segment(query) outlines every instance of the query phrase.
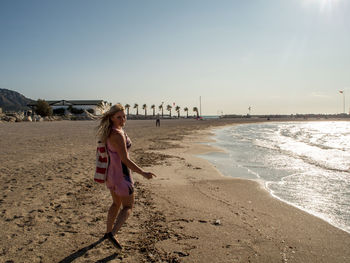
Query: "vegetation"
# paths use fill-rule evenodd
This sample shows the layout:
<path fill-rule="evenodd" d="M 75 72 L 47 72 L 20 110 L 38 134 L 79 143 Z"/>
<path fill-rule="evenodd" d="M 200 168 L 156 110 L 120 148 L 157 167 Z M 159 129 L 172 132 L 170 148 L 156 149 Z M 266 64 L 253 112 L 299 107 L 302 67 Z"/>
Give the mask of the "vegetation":
<path fill-rule="evenodd" d="M 145 112 L 145 116 L 147 116 L 147 105 L 145 104 L 143 104 L 142 108 Z"/>
<path fill-rule="evenodd" d="M 152 116 L 156 116 L 156 109 L 158 108 L 158 112 L 162 114 L 161 115 L 162 119 L 164 116 L 164 108 L 168 111 L 169 111 L 169 116 L 172 117 L 172 112 L 171 112 L 173 108 L 177 113 L 177 117 L 180 118 L 182 109 L 178 104 L 175 108 L 169 104 L 164 107 L 163 101 L 158 107 L 153 103 L 150 107 L 152 110 Z M 147 104 L 142 104 L 142 110 L 144 110 L 144 116 L 147 117 L 147 111 L 148 107 Z M 136 110 L 135 115 L 139 115 L 138 108 L 139 108 L 139 104 L 138 103 L 134 103 L 133 108 Z M 129 111 L 131 106 L 130 104 L 125 104 L 124 108 L 125 107 L 128 118 L 130 113 Z M 186 114 L 186 118 L 190 117 L 189 116 L 189 111 L 190 111 L 188 107 L 184 107 L 183 110 Z M 199 117 L 199 111 L 197 107 L 193 107 L 193 111 L 196 115 L 198 119 Z"/>
<path fill-rule="evenodd" d="M 130 105 L 129 104 L 125 104 L 125 106 L 124 106 L 127 111 L 127 116 L 129 116 L 129 111 Z"/>
<path fill-rule="evenodd" d="M 180 118 L 180 106 L 176 106 L 175 108 L 175 112 L 176 110 L 178 114 L 178 118 Z"/>
<path fill-rule="evenodd" d="M 195 107 L 193 108 L 193 112 L 196 112 L 197 116 L 197 118 L 199 118 L 199 114 L 198 109 L 199 108 Z"/>
<path fill-rule="evenodd" d="M 171 114 L 172 106 L 171 105 L 167 105 L 167 110 L 169 111 L 169 115 L 171 118 Z"/>
<path fill-rule="evenodd" d="M 159 108 L 158 106 L 159 110 L 161 110 L 162 114 L 162 119 L 163 117 L 163 102 L 160 106 L 159 104 Z"/>
<path fill-rule="evenodd" d="M 134 109 L 136 109 L 136 115 L 138 115 L 138 106 L 139 106 L 136 102 L 134 105 Z"/>
<path fill-rule="evenodd" d="M 186 112 L 186 116 L 188 119 L 188 107 L 185 107 L 184 110 Z"/>
<path fill-rule="evenodd" d="M 44 100 L 38 99 L 36 104 L 35 109 L 36 114 L 37 114 L 43 117 L 50 116 L 52 116 L 53 111 L 49 104 Z"/>

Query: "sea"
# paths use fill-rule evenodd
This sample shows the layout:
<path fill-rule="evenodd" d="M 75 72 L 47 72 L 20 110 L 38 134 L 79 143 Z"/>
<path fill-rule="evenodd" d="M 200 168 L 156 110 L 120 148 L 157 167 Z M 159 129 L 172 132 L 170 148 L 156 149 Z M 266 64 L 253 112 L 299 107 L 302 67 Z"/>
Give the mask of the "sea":
<path fill-rule="evenodd" d="M 350 122 L 342 121 L 321 121 L 317 122 L 280 122 L 245 124 L 225 127 L 214 130 L 214 142 L 207 144 L 223 149 L 223 152 L 214 152 L 199 156 L 211 162 L 224 176 L 257 180 L 264 185 L 273 196 L 285 202 L 323 219 L 333 225 L 350 233 Z"/>

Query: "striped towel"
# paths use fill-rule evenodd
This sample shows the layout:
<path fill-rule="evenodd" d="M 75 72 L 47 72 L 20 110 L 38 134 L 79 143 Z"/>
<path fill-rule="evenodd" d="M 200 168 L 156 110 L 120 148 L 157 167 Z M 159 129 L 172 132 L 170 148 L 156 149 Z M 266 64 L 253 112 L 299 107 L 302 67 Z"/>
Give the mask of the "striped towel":
<path fill-rule="evenodd" d="M 96 156 L 96 169 L 94 177 L 94 181 L 98 182 L 99 183 L 105 183 L 106 179 L 109 162 L 109 158 L 107 150 L 106 144 L 99 141 L 97 145 Z"/>

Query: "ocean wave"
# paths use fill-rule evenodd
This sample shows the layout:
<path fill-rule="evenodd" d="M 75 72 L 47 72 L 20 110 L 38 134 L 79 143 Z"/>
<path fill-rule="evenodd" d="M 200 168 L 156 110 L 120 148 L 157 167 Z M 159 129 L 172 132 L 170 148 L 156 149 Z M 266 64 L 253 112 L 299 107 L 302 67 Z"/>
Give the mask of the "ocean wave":
<path fill-rule="evenodd" d="M 265 144 L 265 148 L 272 149 L 276 151 L 281 155 L 284 155 L 289 157 L 292 158 L 301 160 L 306 163 L 325 170 L 340 172 L 350 172 L 350 164 L 348 163 L 344 160 L 338 160 L 340 161 L 336 163 L 333 159 L 333 164 L 325 161 L 323 160 L 318 160 L 309 155 L 297 153 L 291 149 L 284 149 L 280 146 L 275 144 L 276 145 L 266 146 Z M 339 167 L 341 165 L 344 167 Z"/>
<path fill-rule="evenodd" d="M 291 132 L 287 128 L 281 129 L 275 133 L 265 134 L 262 137 L 252 140 L 253 145 L 260 148 L 274 151 L 280 155 L 284 155 L 290 158 L 296 158 L 301 160 L 308 164 L 327 170 L 339 172 L 350 172 L 350 152 L 345 148 L 340 145 L 338 147 L 334 147 L 327 145 L 326 136 L 319 136 L 319 138 L 312 137 L 308 132 L 303 131 L 295 132 L 296 127 L 291 127 L 295 131 Z M 285 134 L 282 137 L 281 134 Z M 327 141 L 330 141 L 329 137 Z"/>
<path fill-rule="evenodd" d="M 348 167 L 344 168 L 340 168 L 332 166 L 331 165 L 326 163 L 327 162 L 322 162 L 318 160 L 315 160 L 309 157 L 310 156 L 301 155 L 297 157 L 299 158 L 305 162 L 307 163 L 323 169 L 325 170 L 339 172 L 343 172 L 345 173 L 350 172 L 350 168 Z"/>
<path fill-rule="evenodd" d="M 333 130 L 329 130 L 330 128 L 325 126 L 318 127 L 316 124 L 316 127 L 310 126 L 310 124 L 306 124 L 299 127 L 296 125 L 282 125 L 276 133 L 280 138 L 291 139 L 294 141 L 299 142 L 325 150 L 331 150 L 350 151 L 350 134 L 347 129 L 344 129 L 344 127 L 335 126 Z M 328 129 L 324 129 L 327 127 Z"/>
<path fill-rule="evenodd" d="M 280 199 L 327 220 L 340 228 L 350 230 L 350 215 L 349 211 L 350 191 L 350 132 L 350 122 L 334 123 L 326 122 L 318 123 L 314 122 L 310 123 L 303 122 L 299 123 L 275 123 L 240 125 L 235 127 L 233 132 L 226 132 L 221 145 L 230 153 L 225 164 L 234 163 L 233 169 L 225 165 L 228 175 L 233 176 L 238 175 L 250 178 L 247 174 L 254 175 L 254 177 L 265 182 L 267 189 L 275 196 Z M 232 169 L 236 174 L 231 174 L 228 169 Z M 245 170 L 235 170 L 237 166 Z"/>

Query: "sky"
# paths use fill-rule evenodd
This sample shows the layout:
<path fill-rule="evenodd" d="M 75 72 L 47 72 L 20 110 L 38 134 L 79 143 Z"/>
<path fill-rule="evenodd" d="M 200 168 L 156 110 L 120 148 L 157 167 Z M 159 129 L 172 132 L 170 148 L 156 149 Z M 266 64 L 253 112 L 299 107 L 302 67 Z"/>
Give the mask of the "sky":
<path fill-rule="evenodd" d="M 350 112 L 350 0 L 191 0 L 144 0 L 140 1 L 96 0 L 0 0 L 0 88 L 14 90 L 32 99 L 59 100 L 94 100 L 101 99 L 114 103 L 148 105 L 173 105 L 190 108 L 201 107 L 202 115 L 231 114 L 247 114 L 249 106 L 253 114 L 343 113 L 343 95 L 345 99 L 345 111 Z"/>

